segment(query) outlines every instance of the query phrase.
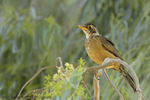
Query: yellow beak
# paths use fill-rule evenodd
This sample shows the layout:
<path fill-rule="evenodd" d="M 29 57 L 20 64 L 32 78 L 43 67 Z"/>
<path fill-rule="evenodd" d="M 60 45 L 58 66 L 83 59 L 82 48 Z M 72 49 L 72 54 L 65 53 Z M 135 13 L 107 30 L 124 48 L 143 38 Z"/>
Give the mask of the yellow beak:
<path fill-rule="evenodd" d="M 85 26 L 77 25 L 77 27 L 84 30 L 87 29 Z"/>

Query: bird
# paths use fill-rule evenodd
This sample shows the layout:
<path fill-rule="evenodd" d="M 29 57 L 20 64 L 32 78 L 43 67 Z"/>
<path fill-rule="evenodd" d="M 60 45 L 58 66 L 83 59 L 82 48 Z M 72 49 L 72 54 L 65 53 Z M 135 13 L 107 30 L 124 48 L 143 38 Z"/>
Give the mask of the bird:
<path fill-rule="evenodd" d="M 98 30 L 95 24 L 92 23 L 88 23 L 84 25 L 77 25 L 78 28 L 82 29 L 86 36 L 85 43 L 85 48 L 88 55 L 94 62 L 100 65 L 102 64 L 105 59 L 109 57 L 115 59 L 120 59 L 124 61 L 123 59 L 115 47 L 114 43 L 112 41 L 105 37 L 99 34 Z M 124 77 L 127 82 L 131 87 L 134 92 L 137 92 L 136 87 L 136 86 L 133 79 L 132 78 L 127 72 L 122 64 L 119 63 L 115 63 L 114 65 L 107 67 L 107 69 L 111 68 L 119 72 Z"/>

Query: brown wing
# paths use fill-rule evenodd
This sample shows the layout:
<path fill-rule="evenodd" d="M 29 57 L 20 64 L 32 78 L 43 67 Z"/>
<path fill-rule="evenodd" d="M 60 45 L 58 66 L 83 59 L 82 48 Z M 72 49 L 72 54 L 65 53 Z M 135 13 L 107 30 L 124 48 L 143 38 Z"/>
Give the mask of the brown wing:
<path fill-rule="evenodd" d="M 123 59 L 116 49 L 114 44 L 112 43 L 114 42 L 112 42 L 108 39 L 102 36 L 101 35 L 100 40 L 101 41 L 103 48 L 104 46 L 104 50 L 105 49 L 112 54 L 117 57 L 121 59 L 122 61 Z"/>

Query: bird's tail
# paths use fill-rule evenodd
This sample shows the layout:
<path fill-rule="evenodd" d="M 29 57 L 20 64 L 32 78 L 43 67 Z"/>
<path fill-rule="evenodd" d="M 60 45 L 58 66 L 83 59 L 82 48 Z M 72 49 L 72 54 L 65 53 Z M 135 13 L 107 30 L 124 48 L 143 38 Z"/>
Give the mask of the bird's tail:
<path fill-rule="evenodd" d="M 121 65 L 119 69 L 119 72 L 122 74 L 125 79 L 129 84 L 132 88 L 134 92 L 137 92 L 136 87 L 136 86 L 133 79 L 132 78 L 126 71 L 122 65 Z"/>

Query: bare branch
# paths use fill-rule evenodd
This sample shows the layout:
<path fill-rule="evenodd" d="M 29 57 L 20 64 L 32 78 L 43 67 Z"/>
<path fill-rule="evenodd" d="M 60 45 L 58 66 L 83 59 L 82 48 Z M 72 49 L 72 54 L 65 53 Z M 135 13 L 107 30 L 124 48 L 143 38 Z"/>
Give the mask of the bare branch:
<path fill-rule="evenodd" d="M 147 100 L 147 98 L 146 98 L 141 90 L 140 86 L 139 81 L 133 69 L 125 62 L 119 59 L 116 59 L 106 58 L 103 63 L 102 65 L 91 67 L 86 68 L 86 72 L 87 72 L 85 76 L 85 80 L 83 81 L 82 79 L 84 85 L 87 89 L 93 99 L 99 100 L 100 91 L 99 82 L 99 76 L 103 75 L 102 74 L 102 68 L 103 70 L 103 71 L 110 84 L 112 85 L 115 90 L 119 95 L 121 100 L 124 100 L 122 95 L 117 89 L 111 81 L 106 71 L 106 67 L 108 67 L 114 64 L 115 63 L 119 63 L 126 67 L 130 72 L 131 70 L 131 72 L 134 77 L 134 81 L 135 79 L 137 89 L 136 89 L 139 94 L 139 100 L 141 100 L 141 98 L 143 99 L 145 98 Z M 50 66 L 42 68 L 30 79 L 23 85 L 19 93 L 16 98 L 16 100 L 17 100 L 22 92 L 26 85 L 36 77 L 42 70 L 50 68 L 56 68 L 58 69 L 60 67 L 62 67 L 63 70 L 65 71 L 63 67 L 63 66 L 62 62 L 60 57 L 58 57 L 55 62 L 54 65 L 55 66 Z M 94 88 L 94 97 L 96 98 L 93 98 L 84 81 L 87 81 L 86 80 L 87 76 L 90 71 L 92 71 L 95 70 L 95 73 L 93 78 Z M 31 92 L 35 90 L 32 90 L 30 91 L 24 95 L 22 99 Z M 59 67 L 57 66 L 58 60 L 60 64 L 60 66 Z M 67 72 L 66 72 L 67 74 L 69 73 Z"/>
<path fill-rule="evenodd" d="M 109 58 L 106 58 L 102 65 L 98 66 L 91 67 L 87 68 L 86 69 L 87 72 L 91 71 L 105 68 L 110 66 L 114 64 L 115 63 L 119 63 L 126 67 L 132 74 L 136 83 L 136 85 L 137 89 L 136 89 L 139 94 L 139 100 L 142 100 L 140 99 L 144 97 L 146 100 L 147 100 L 147 99 L 142 92 L 140 86 L 138 78 L 133 69 L 125 62 L 120 59 L 112 59 L 108 57 Z M 121 99 L 123 100 L 123 98 L 121 94 L 116 88 L 116 86 L 115 88 L 113 84 L 111 84 L 120 96 Z M 107 74 L 105 70 L 104 73 L 105 71 L 105 76 L 107 77 L 109 75 L 106 75 Z M 106 79 L 110 80 L 108 81 L 112 83 L 109 78 Z"/>
<path fill-rule="evenodd" d="M 105 68 L 114 64 L 114 63 L 110 61 L 110 62 L 105 63 L 101 65 L 97 66 L 90 67 L 86 68 L 86 71 L 92 71 L 101 69 Z"/>
<path fill-rule="evenodd" d="M 107 79 L 111 85 L 118 94 L 119 95 L 121 100 L 124 100 L 122 95 L 117 89 L 113 83 L 111 81 L 106 71 L 106 68 L 104 68 L 103 71 Z"/>
<path fill-rule="evenodd" d="M 33 90 L 32 90 L 26 93 L 22 98 L 25 98 L 30 92 L 41 91 L 45 89 L 35 89 Z"/>
<path fill-rule="evenodd" d="M 60 64 L 60 68 L 61 66 L 63 69 L 64 70 L 62 62 L 61 57 L 58 57 L 55 61 L 54 65 L 58 70 L 57 62 L 58 64 L 58 60 Z"/>
<path fill-rule="evenodd" d="M 82 78 L 82 80 L 83 84 L 86 88 L 93 100 L 95 100 L 90 92 L 88 88 L 83 80 Z"/>
<path fill-rule="evenodd" d="M 20 91 L 15 100 L 17 100 L 20 95 L 27 84 L 35 78 L 42 70 L 50 68 L 57 68 L 58 70 L 57 64 L 58 60 L 60 63 L 60 67 L 61 65 L 64 70 L 62 63 L 61 58 L 62 57 L 58 57 L 55 62 L 54 65 L 55 66 L 50 66 L 42 68 L 30 79 L 23 85 Z"/>
<path fill-rule="evenodd" d="M 148 100 L 144 95 L 142 92 L 141 87 L 139 83 L 138 77 L 137 76 L 133 69 L 125 62 L 119 59 L 110 59 L 109 57 L 109 60 L 116 63 L 116 62 L 121 64 L 127 68 L 132 74 L 136 83 L 136 88 L 138 89 L 136 89 L 139 94 L 139 100 L 141 100 L 144 96 L 145 99 Z M 142 96 L 143 96 L 143 97 L 142 97 Z"/>
<path fill-rule="evenodd" d="M 89 73 L 90 72 L 86 72 L 85 79 L 84 77 L 84 82 L 86 82 L 87 77 Z"/>
<path fill-rule="evenodd" d="M 94 96 L 96 100 L 99 100 L 100 94 L 99 80 L 99 76 L 103 75 L 102 74 L 102 70 L 100 68 L 97 72 L 97 69 L 94 73 L 93 81 L 94 85 Z"/>
<path fill-rule="evenodd" d="M 17 100 L 20 95 L 22 92 L 25 86 L 37 76 L 42 70 L 50 68 L 54 68 L 54 66 L 49 66 L 47 67 L 41 68 L 36 74 L 23 85 L 20 91 L 15 100 Z"/>

